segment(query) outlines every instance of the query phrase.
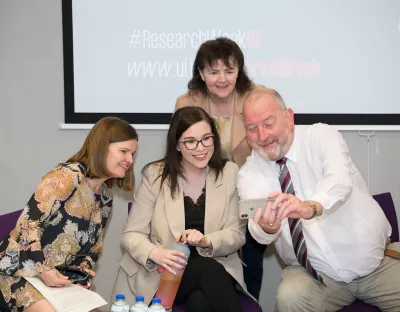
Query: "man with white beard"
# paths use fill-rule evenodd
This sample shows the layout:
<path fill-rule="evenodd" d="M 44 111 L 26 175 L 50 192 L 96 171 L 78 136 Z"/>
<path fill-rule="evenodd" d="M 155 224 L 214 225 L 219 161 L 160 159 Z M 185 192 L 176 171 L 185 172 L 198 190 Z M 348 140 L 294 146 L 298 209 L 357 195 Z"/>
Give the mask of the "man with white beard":
<path fill-rule="evenodd" d="M 336 311 L 352 302 L 357 298 L 378 307 L 384 311 L 400 311 L 400 261 L 384 255 L 386 248 L 400 250 L 400 243 L 386 245 L 391 233 L 391 227 L 382 210 L 370 194 L 360 173 L 351 160 L 346 142 L 338 131 L 326 124 L 317 124 L 305 126 L 294 126 L 294 111 L 286 106 L 279 93 L 271 89 L 253 91 L 245 101 L 243 114 L 247 137 L 253 152 L 239 172 L 238 189 L 240 199 L 270 198 L 263 214 L 260 208 L 249 222 L 250 233 L 259 243 L 268 244 L 274 242 L 278 253 L 287 265 L 282 274 L 282 281 L 276 296 L 276 311 Z"/>

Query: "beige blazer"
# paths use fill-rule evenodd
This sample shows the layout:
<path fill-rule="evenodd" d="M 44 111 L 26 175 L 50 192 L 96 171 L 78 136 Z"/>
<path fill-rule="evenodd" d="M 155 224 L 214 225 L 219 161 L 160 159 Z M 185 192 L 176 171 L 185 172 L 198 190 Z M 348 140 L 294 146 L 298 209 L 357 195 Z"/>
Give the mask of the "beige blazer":
<path fill-rule="evenodd" d="M 232 122 L 230 149 L 232 156 L 234 162 L 240 167 L 245 163 L 247 158 L 251 153 L 251 148 L 246 139 L 246 131 L 243 119 L 243 103 L 245 99 L 250 91 L 243 94 L 240 94 L 235 91 L 235 105 Z M 199 92 L 190 96 L 188 92 L 177 98 L 175 110 L 188 106 L 195 106 L 200 107 L 209 113 L 209 98 L 205 95 Z M 264 86 L 254 84 L 252 89 L 265 88 Z"/>
<path fill-rule="evenodd" d="M 113 295 L 122 292 L 131 303 L 135 295 L 145 296 L 145 302 L 149 303 L 156 292 L 162 275 L 156 271 L 157 267 L 152 261 L 148 261 L 149 254 L 157 245 L 169 248 L 185 229 L 184 202 L 182 189 L 178 192 L 173 200 L 167 181 L 160 187 L 160 179 L 156 179 L 162 166 L 153 164 L 145 170 L 142 176 L 142 180 L 135 194 L 134 202 L 122 235 L 122 245 L 125 251 L 119 263 L 120 267 L 114 288 Z M 206 189 L 205 220 L 204 229 L 205 233 L 212 243 L 212 250 L 198 247 L 199 254 L 206 257 L 212 257 L 222 264 L 230 275 L 246 290 L 243 277 L 242 265 L 237 253 L 245 242 L 245 229 L 246 223 L 239 219 L 238 204 L 238 197 L 236 187 L 238 168 L 233 162 L 227 162 L 222 174 L 215 181 L 215 173 L 209 169 L 206 178 Z"/>

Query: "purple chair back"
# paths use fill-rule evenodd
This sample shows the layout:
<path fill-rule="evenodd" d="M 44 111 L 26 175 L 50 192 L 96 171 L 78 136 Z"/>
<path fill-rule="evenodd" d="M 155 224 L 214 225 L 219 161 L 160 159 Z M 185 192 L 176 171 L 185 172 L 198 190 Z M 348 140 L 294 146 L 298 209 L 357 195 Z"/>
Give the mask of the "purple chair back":
<path fill-rule="evenodd" d="M 1 215 L 0 216 L 0 241 L 2 241 L 14 228 L 16 224 L 18 219 L 22 212 L 22 210 L 18 210 L 13 212 Z"/>
<path fill-rule="evenodd" d="M 396 212 L 391 194 L 389 193 L 383 193 L 372 196 L 378 203 L 381 207 L 384 212 L 386 217 L 391 225 L 392 229 L 391 242 L 399 242 L 399 231 Z M 342 308 L 339 312 L 380 312 L 381 310 L 374 306 L 365 303 L 359 300 L 355 300 L 352 304 Z"/>
<path fill-rule="evenodd" d="M 383 194 L 378 194 L 373 196 L 373 197 L 381 207 L 392 228 L 392 232 L 391 239 L 392 242 L 399 242 L 399 231 L 397 219 L 397 216 L 394 204 L 392 197 L 390 193 L 381 193 Z"/>
<path fill-rule="evenodd" d="M 260 306 L 252 299 L 241 292 L 238 291 L 238 294 L 239 298 L 242 308 L 243 311 L 250 312 L 261 312 L 262 310 Z M 173 312 L 186 312 L 188 311 L 185 304 L 181 304 L 179 305 L 174 305 L 173 308 Z M 128 215 L 132 207 L 132 202 L 128 202 Z"/>

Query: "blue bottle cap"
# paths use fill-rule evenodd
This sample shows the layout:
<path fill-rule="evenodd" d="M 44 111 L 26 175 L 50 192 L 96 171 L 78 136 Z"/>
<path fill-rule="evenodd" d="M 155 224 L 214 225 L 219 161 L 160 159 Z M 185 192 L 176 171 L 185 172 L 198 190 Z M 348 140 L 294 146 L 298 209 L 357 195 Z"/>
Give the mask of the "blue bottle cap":
<path fill-rule="evenodd" d="M 157 303 L 160 304 L 161 303 L 161 299 L 159 298 L 153 298 L 152 301 L 153 304 Z"/>
<path fill-rule="evenodd" d="M 144 302 L 144 297 L 142 296 L 136 296 L 135 298 L 136 302 Z"/>
<path fill-rule="evenodd" d="M 117 294 L 116 296 L 116 300 L 125 300 L 125 295 L 123 294 Z"/>

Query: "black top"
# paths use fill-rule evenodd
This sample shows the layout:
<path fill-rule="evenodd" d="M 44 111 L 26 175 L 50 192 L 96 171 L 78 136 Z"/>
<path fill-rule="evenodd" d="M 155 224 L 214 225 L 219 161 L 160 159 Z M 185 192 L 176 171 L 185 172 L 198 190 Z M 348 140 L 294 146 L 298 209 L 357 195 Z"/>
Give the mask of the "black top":
<path fill-rule="evenodd" d="M 205 200 L 206 196 L 205 187 L 204 187 L 201 194 L 198 199 L 196 203 L 193 202 L 192 198 L 188 196 L 184 196 L 185 223 L 185 229 L 194 229 L 199 231 L 204 234 L 204 229 L 205 207 Z M 199 254 L 194 246 L 189 246 L 191 254 L 191 256 L 195 256 Z"/>

